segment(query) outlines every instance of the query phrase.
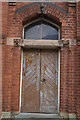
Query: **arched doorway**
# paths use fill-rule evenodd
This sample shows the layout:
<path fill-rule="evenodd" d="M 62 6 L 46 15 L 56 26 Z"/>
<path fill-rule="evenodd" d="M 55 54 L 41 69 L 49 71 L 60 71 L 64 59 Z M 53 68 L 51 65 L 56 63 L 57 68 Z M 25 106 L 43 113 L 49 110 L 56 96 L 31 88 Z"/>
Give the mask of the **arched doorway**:
<path fill-rule="evenodd" d="M 23 56 L 22 79 L 22 88 L 21 105 L 21 112 L 33 112 L 50 113 L 57 114 L 59 105 L 58 104 L 59 100 L 58 91 L 58 71 L 59 67 L 58 62 L 58 50 L 49 48 L 50 49 L 45 48 L 41 48 L 36 45 L 35 48 L 31 47 L 27 49 L 28 48 L 23 49 Z M 41 19 L 24 26 L 23 34 L 24 38 L 24 39 L 33 41 L 33 40 L 37 41 L 42 40 L 42 45 L 44 41 L 54 41 L 54 40 L 58 41 L 59 39 L 59 27 L 51 22 L 47 21 L 43 19 Z"/>

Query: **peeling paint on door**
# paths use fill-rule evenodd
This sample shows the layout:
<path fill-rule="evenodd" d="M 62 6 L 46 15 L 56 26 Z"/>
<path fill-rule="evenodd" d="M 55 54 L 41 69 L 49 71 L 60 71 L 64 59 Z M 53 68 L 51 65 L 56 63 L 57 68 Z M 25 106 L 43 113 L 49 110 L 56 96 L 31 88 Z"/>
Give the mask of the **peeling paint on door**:
<path fill-rule="evenodd" d="M 58 113 L 58 55 L 56 50 L 44 50 L 34 49 L 30 49 L 28 50 L 24 50 L 23 61 L 23 81 L 22 98 L 22 112 L 36 112 L 53 113 Z"/>

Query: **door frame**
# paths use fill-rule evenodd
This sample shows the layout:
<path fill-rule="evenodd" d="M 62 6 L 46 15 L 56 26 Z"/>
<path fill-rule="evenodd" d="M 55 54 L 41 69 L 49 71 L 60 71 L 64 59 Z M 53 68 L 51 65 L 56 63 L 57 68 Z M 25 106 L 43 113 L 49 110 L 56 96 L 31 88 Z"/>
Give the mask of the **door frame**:
<path fill-rule="evenodd" d="M 58 113 L 59 115 L 60 102 L 60 48 L 58 51 Z M 21 103 L 22 89 L 22 73 L 23 69 L 22 71 L 23 65 L 23 48 L 21 51 L 21 69 L 20 82 L 20 94 L 19 107 L 19 113 L 21 113 Z M 35 48 L 34 47 L 34 49 L 35 49 Z M 54 49 L 53 48 L 53 50 L 54 50 Z M 54 115 L 55 115 L 55 114 L 54 113 Z"/>
<path fill-rule="evenodd" d="M 21 112 L 21 103 L 22 89 L 22 75 L 23 61 L 23 50 L 26 46 L 29 50 L 29 48 L 34 48 L 34 50 L 37 46 L 38 49 L 45 49 L 43 48 L 50 49 L 54 49 L 52 50 L 57 49 L 58 51 L 58 114 L 59 114 L 60 100 L 60 47 L 62 46 L 59 47 L 61 41 L 60 38 L 60 27 L 56 24 L 49 20 L 45 20 L 47 19 L 40 17 L 42 18 L 39 18 L 35 20 L 34 20 L 31 22 L 30 22 L 23 26 L 23 33 L 22 37 L 24 40 L 22 41 L 25 41 L 24 36 L 24 28 L 29 25 L 37 21 L 42 20 L 43 20 L 50 23 L 58 28 L 58 33 L 59 37 L 58 35 L 58 40 L 36 40 L 36 42 L 33 38 L 33 40 L 31 40 L 26 41 L 26 43 L 30 42 L 30 43 L 26 45 L 27 44 L 23 45 L 23 48 L 21 50 L 21 69 L 20 84 L 20 97 L 19 110 L 20 114 Z M 33 45 L 32 42 L 32 41 L 33 41 Z M 34 44 L 35 42 L 35 46 Z"/>

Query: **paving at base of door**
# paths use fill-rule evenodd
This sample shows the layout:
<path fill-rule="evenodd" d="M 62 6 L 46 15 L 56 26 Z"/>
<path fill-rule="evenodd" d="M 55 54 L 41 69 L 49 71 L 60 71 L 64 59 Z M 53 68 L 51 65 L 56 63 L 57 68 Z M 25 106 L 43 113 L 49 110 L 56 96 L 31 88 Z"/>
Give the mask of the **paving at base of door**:
<path fill-rule="evenodd" d="M 46 114 L 36 113 L 21 113 L 18 115 L 14 117 L 22 120 L 28 119 L 31 120 L 38 120 L 36 119 L 41 120 L 47 120 L 47 119 L 51 120 L 55 119 L 53 120 L 60 120 L 58 119 L 63 120 L 63 118 L 59 117 L 59 115 L 50 114 Z"/>
<path fill-rule="evenodd" d="M 0 120 L 77 120 L 77 116 L 76 113 L 70 113 L 60 112 L 59 114 L 55 114 L 43 113 L 21 113 L 18 111 L 14 112 L 2 112 L 2 118 L 1 116 L 2 119 Z"/>
<path fill-rule="evenodd" d="M 55 114 L 51 114 L 37 113 L 19 113 L 12 115 L 8 117 L 7 116 L 2 118 L 2 120 L 77 120 L 74 115 L 75 114 L 70 114 L 73 115 L 69 118 L 68 116 L 60 117 L 59 115 Z"/>

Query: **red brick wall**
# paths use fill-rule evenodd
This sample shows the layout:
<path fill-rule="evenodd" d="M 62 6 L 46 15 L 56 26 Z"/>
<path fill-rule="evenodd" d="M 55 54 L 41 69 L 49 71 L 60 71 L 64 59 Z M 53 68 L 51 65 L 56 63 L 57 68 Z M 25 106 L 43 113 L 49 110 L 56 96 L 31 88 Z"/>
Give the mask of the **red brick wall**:
<path fill-rule="evenodd" d="M 2 44 L 1 46 L 2 41 L 1 37 L 2 31 L 2 2 L 0 2 L 0 118 L 1 118 L 2 110 Z M 1 120 L 1 119 L 0 119 L 0 120 Z"/>
<path fill-rule="evenodd" d="M 77 5 L 76 9 L 77 13 L 77 42 L 78 46 L 77 47 L 77 61 L 76 59 L 77 64 L 77 68 L 76 77 L 77 91 L 76 90 L 77 98 L 77 107 L 76 105 L 77 112 L 77 116 L 79 120 L 80 118 L 80 2 L 78 2 Z"/>
<path fill-rule="evenodd" d="M 12 58 L 12 79 L 11 83 L 12 81 L 11 85 L 12 83 L 11 90 L 11 110 L 14 111 L 18 111 L 19 109 L 20 96 L 19 98 L 20 90 L 20 80 L 21 66 L 21 48 L 20 47 L 16 48 L 18 47 L 14 47 L 12 50 L 13 53 Z M 14 71 L 15 69 L 15 73 Z"/>
<path fill-rule="evenodd" d="M 68 70 L 69 72 L 69 64 L 68 66 L 69 62 L 69 47 L 67 46 L 61 49 L 61 58 L 60 62 L 61 60 L 60 64 L 61 68 L 60 69 L 60 111 L 63 112 L 68 112 L 68 95 L 69 97 L 68 92 L 68 85 L 69 81 L 68 77 L 69 73 Z"/>
<path fill-rule="evenodd" d="M 66 12 L 63 11 L 59 8 L 54 7 L 56 6 L 50 6 L 52 5 L 48 4 L 45 5 L 44 14 L 41 14 L 41 12 L 38 4 L 33 5 L 28 7 L 23 10 L 18 12 L 15 15 L 15 11 L 17 10 L 28 3 L 21 2 L 16 2 L 14 3 L 3 3 L 3 18 L 4 16 L 3 23 L 3 38 L 4 42 L 3 47 L 3 111 L 17 111 L 19 110 L 19 106 L 20 84 L 20 77 L 21 57 L 21 47 L 7 46 L 6 43 L 7 37 L 11 37 L 22 38 L 23 27 L 24 25 L 25 24 L 37 18 L 43 17 L 52 21 L 59 25 L 61 29 L 61 39 L 75 39 L 80 40 L 80 2 L 75 5 L 76 4 L 68 3 L 56 3 L 58 6 L 63 8 Z M 61 77 L 60 88 L 60 111 L 62 112 L 77 113 L 78 119 L 80 116 L 80 91 L 80 85 L 79 87 L 80 79 L 80 68 L 79 70 L 80 62 L 80 47 L 77 42 L 77 46 L 71 46 L 67 45 L 62 48 L 61 49 L 61 74 L 60 79 Z M 77 97 L 77 101 L 76 99 Z"/>
<path fill-rule="evenodd" d="M 2 61 L 3 60 L 2 64 L 3 68 L 2 71 L 3 75 L 2 73 L 2 80 L 3 78 L 2 83 L 2 98 L 3 96 L 2 102 L 3 100 L 2 105 L 3 103 L 2 108 L 4 112 L 6 107 L 7 110 L 9 111 L 10 110 L 9 106 L 10 104 L 9 100 L 10 102 L 10 96 L 9 98 L 10 94 L 8 94 L 9 92 L 9 87 L 8 87 L 10 83 L 9 82 L 6 78 L 6 64 L 9 64 L 5 62 L 7 62 L 6 56 L 6 52 L 8 52 L 7 49 L 6 43 L 7 33 L 7 29 L 8 15 L 8 3 L 6 2 L 4 3 L 2 3 L 2 38 L 3 42 L 2 47 L 2 59 L 3 57 Z M 4 109 L 4 105 L 5 107 Z"/>
<path fill-rule="evenodd" d="M 77 86 L 76 95 L 76 100 L 77 104 L 76 102 L 77 115 L 78 119 L 80 119 L 80 46 L 77 46 L 77 59 L 76 60 L 77 64 L 76 68 L 77 66 L 76 77 L 76 88 Z"/>

